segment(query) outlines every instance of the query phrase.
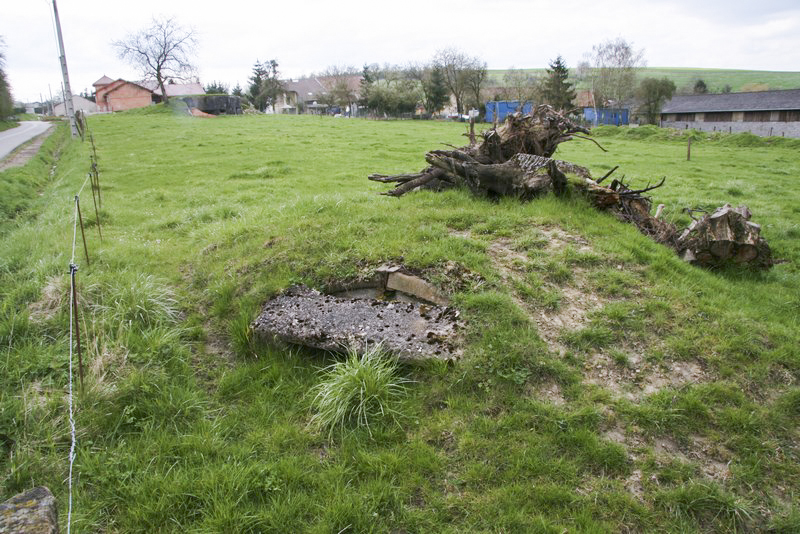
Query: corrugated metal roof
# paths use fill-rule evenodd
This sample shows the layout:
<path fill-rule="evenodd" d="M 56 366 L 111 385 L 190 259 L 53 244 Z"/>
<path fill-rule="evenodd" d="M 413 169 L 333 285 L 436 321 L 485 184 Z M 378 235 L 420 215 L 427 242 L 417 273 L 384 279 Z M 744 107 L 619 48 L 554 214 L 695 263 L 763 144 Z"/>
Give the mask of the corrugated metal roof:
<path fill-rule="evenodd" d="M 692 95 L 676 95 L 663 106 L 662 113 L 730 112 L 737 111 L 762 111 L 795 110 L 800 109 L 800 88 L 790 90 L 781 90 L 754 92 Z"/>

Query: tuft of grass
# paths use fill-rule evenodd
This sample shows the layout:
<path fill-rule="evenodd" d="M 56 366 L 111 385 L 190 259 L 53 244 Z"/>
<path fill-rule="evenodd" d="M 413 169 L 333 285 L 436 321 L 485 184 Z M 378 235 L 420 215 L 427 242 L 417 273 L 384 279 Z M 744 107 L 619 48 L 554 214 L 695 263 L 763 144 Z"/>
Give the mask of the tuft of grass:
<path fill-rule="evenodd" d="M 141 273 L 134 273 L 127 276 L 122 276 L 110 284 L 102 296 L 103 303 L 97 306 L 110 324 L 118 325 L 127 323 L 131 325 L 135 324 L 141 327 L 148 327 L 165 323 L 174 323 L 178 317 L 177 301 L 172 290 L 163 282 L 154 276 Z"/>
<path fill-rule="evenodd" d="M 398 417 L 403 416 L 399 410 L 399 403 L 406 393 L 405 385 L 411 381 L 399 376 L 397 360 L 384 352 L 380 345 L 373 345 L 360 353 L 355 347 L 348 348 L 346 359 L 323 369 L 323 381 L 312 389 L 313 398 L 311 407 L 316 411 L 311 419 L 311 424 L 328 432 L 329 440 L 337 428 L 343 433 L 347 428 L 352 426 L 365 428 L 372 437 L 372 426 L 388 420 L 398 423 Z"/>
<path fill-rule="evenodd" d="M 752 518 L 751 506 L 743 500 L 727 492 L 715 485 L 691 482 L 689 484 L 662 492 L 656 498 L 656 504 L 667 509 L 679 518 L 692 518 L 713 527 L 714 531 L 736 532 L 747 531 L 747 527 Z"/>

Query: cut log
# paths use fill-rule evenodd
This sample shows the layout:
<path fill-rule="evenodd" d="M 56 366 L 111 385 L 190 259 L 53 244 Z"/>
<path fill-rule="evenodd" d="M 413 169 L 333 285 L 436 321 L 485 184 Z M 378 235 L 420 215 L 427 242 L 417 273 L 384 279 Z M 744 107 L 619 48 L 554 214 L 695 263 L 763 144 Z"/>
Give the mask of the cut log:
<path fill-rule="evenodd" d="M 714 212 L 692 223 L 677 239 L 677 247 L 681 256 L 692 263 L 708 267 L 716 267 L 726 263 L 745 264 L 759 268 L 770 268 L 773 264 L 771 250 L 765 239 L 760 236 L 760 225 L 750 221 L 751 213 L 747 206 L 741 206 L 734 208 L 729 204 L 725 204 Z"/>

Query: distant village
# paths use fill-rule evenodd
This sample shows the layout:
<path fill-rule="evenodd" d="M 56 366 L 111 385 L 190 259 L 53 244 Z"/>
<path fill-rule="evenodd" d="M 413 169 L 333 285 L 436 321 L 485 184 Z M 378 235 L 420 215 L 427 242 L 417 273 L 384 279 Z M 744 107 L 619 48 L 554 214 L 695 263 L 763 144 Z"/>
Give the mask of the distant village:
<path fill-rule="evenodd" d="M 733 92 L 729 90 L 721 93 L 702 91 L 686 94 L 677 94 L 665 100 L 658 111 L 656 124 L 662 127 L 733 133 L 749 132 L 756 135 L 800 138 L 800 89 Z M 216 83 L 205 87 L 199 82 L 187 83 L 171 81 L 164 86 L 167 98 L 199 106 L 202 112 L 212 113 L 323 114 L 352 117 L 374 116 L 364 103 L 365 76 L 351 72 L 344 75 L 316 76 L 280 81 L 273 101 L 260 109 L 237 87 L 230 96 L 227 87 Z M 132 81 L 103 75 L 93 85 L 93 91 L 73 96 L 74 109 L 88 114 L 117 112 L 154 105 L 166 100 L 160 87 L 154 81 Z M 514 97 L 510 88 L 500 85 L 480 90 L 485 102 L 470 109 L 461 109 L 452 94 L 436 113 L 428 112 L 423 104 L 416 103 L 399 113 L 383 113 L 383 117 L 467 120 L 471 114 L 486 122 L 502 121 L 508 113 L 519 111 L 527 112 L 538 103 L 534 97 L 526 101 Z M 609 101 L 595 102 L 592 90 L 575 90 L 569 111 L 589 125 L 637 126 L 649 122 L 642 110 L 642 103 L 634 97 L 618 104 Z M 52 104 L 32 103 L 24 105 L 27 113 L 65 116 L 63 101 Z M 211 104 L 204 109 L 204 102 L 212 100 L 195 98 L 209 93 L 221 94 L 237 101 L 230 105 Z M 346 95 L 344 101 L 332 97 L 337 91 Z"/>

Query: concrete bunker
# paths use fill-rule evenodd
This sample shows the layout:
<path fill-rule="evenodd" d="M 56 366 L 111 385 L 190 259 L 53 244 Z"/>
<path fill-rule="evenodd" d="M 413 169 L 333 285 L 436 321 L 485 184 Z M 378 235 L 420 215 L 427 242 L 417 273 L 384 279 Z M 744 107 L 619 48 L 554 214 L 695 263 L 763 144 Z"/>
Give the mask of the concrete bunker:
<path fill-rule="evenodd" d="M 378 269 L 374 278 L 368 281 L 335 288 L 327 294 L 304 286 L 294 286 L 266 302 L 261 313 L 252 326 L 256 335 L 266 340 L 278 339 L 287 342 L 329 351 L 340 352 L 352 346 L 359 350 L 379 344 L 388 352 L 400 359 L 409 361 L 431 359 L 451 360 L 459 357 L 458 339 L 461 328 L 458 311 L 449 306 L 449 300 L 431 284 L 397 266 L 386 265 Z"/>

